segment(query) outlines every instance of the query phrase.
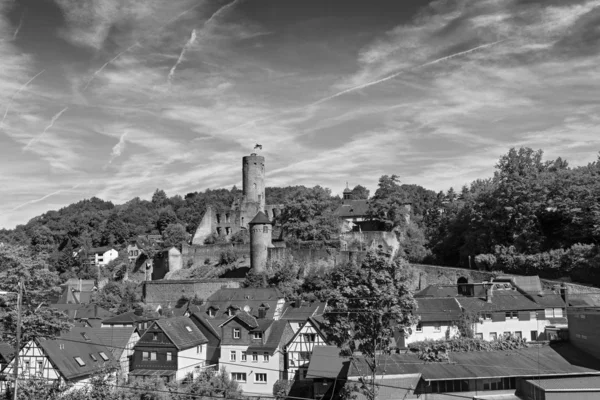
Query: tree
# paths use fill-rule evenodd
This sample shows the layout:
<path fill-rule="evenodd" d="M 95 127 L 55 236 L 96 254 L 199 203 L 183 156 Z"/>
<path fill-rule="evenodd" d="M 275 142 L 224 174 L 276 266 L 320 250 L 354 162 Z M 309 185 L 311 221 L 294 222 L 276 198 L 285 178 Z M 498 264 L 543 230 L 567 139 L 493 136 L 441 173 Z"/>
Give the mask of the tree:
<path fill-rule="evenodd" d="M 361 185 L 356 185 L 352 190 L 351 199 L 356 200 L 367 199 L 369 198 L 370 192 L 368 189 Z"/>
<path fill-rule="evenodd" d="M 407 197 L 399 184 L 399 177 L 395 175 L 384 175 L 379 180 L 379 185 L 377 190 L 369 202 L 368 215 L 370 219 L 383 222 L 387 231 L 391 231 L 399 227 L 403 227 L 406 223 L 406 216 L 408 211 L 405 205 L 408 201 Z"/>
<path fill-rule="evenodd" d="M 157 222 L 156 226 L 161 235 L 163 232 L 169 225 L 177 223 L 177 216 L 171 207 L 167 207 L 160 212 Z"/>
<path fill-rule="evenodd" d="M 152 197 L 151 201 L 153 205 L 157 208 L 159 208 L 163 207 L 167 204 L 168 200 L 168 198 L 164 190 L 156 189 Z"/>
<path fill-rule="evenodd" d="M 172 223 L 167 226 L 162 233 L 163 243 L 164 247 L 179 246 L 182 242 L 186 242 L 188 236 L 185 228 L 182 224 L 176 223 Z"/>
<path fill-rule="evenodd" d="M 24 284 L 24 291 L 22 305 L 22 344 L 36 337 L 51 338 L 59 335 L 62 331 L 70 328 L 65 315 L 60 311 L 39 306 L 50 303 L 52 299 L 60 294 L 59 278 L 56 272 L 49 271 L 46 261 L 41 256 L 34 254 L 27 248 L 18 246 L 5 245 L 0 247 L 0 290 L 16 293 L 18 289 L 18 284 L 21 279 Z M 8 311 L 2 320 L 4 340 L 14 342 L 16 338 L 17 313 L 16 308 L 16 295 L 11 295 L 6 297 L 4 306 Z"/>
<path fill-rule="evenodd" d="M 412 314 L 415 304 L 406 279 L 402 272 L 402 264 L 401 260 L 392 261 L 385 255 L 369 252 L 360 266 L 350 264 L 334 268 L 329 275 L 328 280 L 331 286 L 328 292 L 328 306 L 325 312 L 324 330 L 328 340 L 342 349 L 342 354 L 349 355 L 355 360 L 354 353 L 360 352 L 369 370 L 370 378 L 362 377 L 361 382 L 365 388 L 364 393 L 367 398 L 372 400 L 376 399 L 375 384 L 375 375 L 378 370 L 379 361 L 377 354 L 390 352 L 394 333 L 402 330 L 408 332 L 417 319 Z"/>

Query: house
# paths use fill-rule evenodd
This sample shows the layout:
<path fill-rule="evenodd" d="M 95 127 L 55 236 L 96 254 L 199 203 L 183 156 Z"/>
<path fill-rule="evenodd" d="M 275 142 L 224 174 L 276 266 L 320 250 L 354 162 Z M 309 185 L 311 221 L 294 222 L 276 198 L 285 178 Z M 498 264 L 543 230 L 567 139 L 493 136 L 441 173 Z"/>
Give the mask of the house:
<path fill-rule="evenodd" d="M 183 267 L 182 255 L 180 250 L 177 247 L 173 246 L 158 251 L 153 260 L 152 265 L 152 272 L 151 274 L 152 280 L 159 280 L 164 278 L 167 273 L 179 270 Z"/>
<path fill-rule="evenodd" d="M 119 374 L 123 379 L 129 371 L 130 362 L 134 352 L 134 348 L 140 338 L 136 327 L 97 327 L 92 329 L 92 332 L 108 347 L 119 364 L 120 370 Z"/>
<path fill-rule="evenodd" d="M 321 330 L 322 320 L 318 317 L 309 317 L 301 327 L 294 334 L 287 344 L 285 348 L 287 354 L 286 363 L 286 374 L 288 379 L 295 380 L 301 380 L 306 379 L 309 364 L 313 351 L 316 346 L 327 346 L 326 336 Z"/>
<path fill-rule="evenodd" d="M 285 304 L 285 298 L 276 288 L 222 288 L 207 298 L 205 302 L 201 307 L 202 312 L 211 318 L 217 318 L 230 317 L 240 310 L 262 319 L 269 319 L 278 320 L 283 314 Z"/>
<path fill-rule="evenodd" d="M 273 384 L 280 379 L 285 379 L 285 361 L 284 348 L 294 334 L 288 321 L 262 318 L 257 318 L 245 311 L 239 311 L 220 325 L 221 333 L 219 368 L 224 368 L 230 375 L 231 379 L 239 383 L 241 389 L 246 395 L 255 394 L 273 394 Z"/>
<path fill-rule="evenodd" d="M 140 257 L 143 253 L 144 255 L 144 251 L 141 246 L 139 246 L 136 239 L 130 239 L 126 249 L 128 257 L 129 262 L 130 264 L 135 263 L 139 256 Z"/>
<path fill-rule="evenodd" d="M 99 326 L 102 320 L 116 316 L 115 314 L 95 304 L 53 304 L 48 307 L 64 312 L 70 321 L 85 321 L 88 323 L 81 326 Z"/>
<path fill-rule="evenodd" d="M 91 329 L 74 327 L 69 332 L 65 332 L 55 339 L 46 339 L 40 338 L 32 340 L 25 344 L 19 352 L 19 374 L 27 378 L 37 377 L 64 384 L 71 383 L 80 386 L 89 384 L 89 378 L 95 374 L 107 371 L 115 371 L 119 366 L 112 353 L 92 331 Z M 9 376 L 13 374 L 14 360 L 2 371 L 4 375 Z M 0 382 L 0 387 L 4 392 L 6 382 Z"/>
<path fill-rule="evenodd" d="M 110 261 L 114 260 L 119 256 L 118 251 L 111 247 L 108 246 L 106 247 L 91 248 L 88 252 L 88 260 L 91 265 L 98 266 L 103 266 L 107 265 Z"/>
<path fill-rule="evenodd" d="M 59 297 L 53 301 L 56 304 L 88 304 L 91 300 L 93 293 L 97 291 L 94 280 L 70 279 L 61 286 L 61 293 Z"/>
<path fill-rule="evenodd" d="M 396 344 L 398 348 L 405 348 L 407 344 L 414 342 L 426 340 L 439 340 L 452 337 L 458 334 L 457 322 L 459 321 L 463 313 L 461 307 L 456 298 L 415 298 L 416 308 L 413 313 L 419 317 L 419 322 L 411 327 L 408 337 L 404 331 L 398 332 L 395 336 Z"/>
<path fill-rule="evenodd" d="M 570 343 L 576 347 L 587 352 L 600 360 L 600 342 L 599 338 L 600 328 L 600 307 L 568 307 L 568 334 Z"/>
<path fill-rule="evenodd" d="M 587 376 L 583 377 L 556 378 L 523 380 L 519 381 L 517 387 L 517 393 L 522 400 L 562 400 L 566 399 L 589 400 L 593 400 L 600 399 L 600 376 Z"/>
<path fill-rule="evenodd" d="M 161 318 L 159 314 L 154 312 L 147 312 L 143 313 L 135 311 L 132 311 L 124 313 L 103 320 L 101 326 L 104 328 L 111 327 L 115 328 L 120 327 L 134 327 L 142 334 L 152 323 L 154 321 Z"/>
<path fill-rule="evenodd" d="M 324 312 L 325 308 L 325 302 L 310 302 L 302 301 L 302 299 L 298 299 L 296 300 L 285 304 L 284 310 L 280 318 L 289 322 L 294 332 L 297 332 L 309 318 L 314 317 Z"/>
<path fill-rule="evenodd" d="M 197 374 L 206 364 L 207 339 L 192 321 L 186 316 L 155 320 L 141 337 L 134 348 L 130 377 L 137 379 L 143 379 L 154 376 L 161 377 L 167 381 L 180 381 L 188 376 Z"/>
<path fill-rule="evenodd" d="M 206 359 L 207 365 L 211 365 L 218 366 L 220 357 L 221 331 L 220 325 L 231 317 L 216 318 L 214 317 L 209 317 L 203 312 L 195 312 L 189 316 L 191 320 L 208 340 Z"/>

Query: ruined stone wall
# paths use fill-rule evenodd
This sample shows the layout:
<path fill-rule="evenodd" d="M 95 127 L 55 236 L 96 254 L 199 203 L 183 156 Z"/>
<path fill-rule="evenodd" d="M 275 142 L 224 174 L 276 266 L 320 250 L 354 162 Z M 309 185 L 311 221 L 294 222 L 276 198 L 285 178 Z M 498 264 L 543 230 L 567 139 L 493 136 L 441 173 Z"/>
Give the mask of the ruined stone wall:
<path fill-rule="evenodd" d="M 204 280 L 189 281 L 171 280 L 149 281 L 144 282 L 143 291 L 143 301 L 148 304 L 156 305 L 160 304 L 164 306 L 174 305 L 182 296 L 193 297 L 196 295 L 200 298 L 205 299 L 217 291 L 222 288 L 239 288 L 243 279 L 206 279 Z"/>
<path fill-rule="evenodd" d="M 222 252 L 232 251 L 240 258 L 245 257 L 249 257 L 250 253 L 250 244 L 224 243 L 226 244 L 216 244 L 212 245 L 196 246 L 185 244 L 182 245 L 182 259 L 183 265 L 187 266 L 190 260 L 197 266 L 202 265 L 207 258 L 213 262 L 217 261 Z"/>

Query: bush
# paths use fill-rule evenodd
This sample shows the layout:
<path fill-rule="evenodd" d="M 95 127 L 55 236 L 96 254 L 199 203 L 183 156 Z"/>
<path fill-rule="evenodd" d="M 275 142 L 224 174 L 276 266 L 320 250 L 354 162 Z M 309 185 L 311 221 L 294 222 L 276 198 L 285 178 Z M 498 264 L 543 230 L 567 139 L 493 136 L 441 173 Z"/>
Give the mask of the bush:
<path fill-rule="evenodd" d="M 502 337 L 494 341 L 487 341 L 480 339 L 462 337 L 454 338 L 447 340 L 429 340 L 410 343 L 409 348 L 411 351 L 419 353 L 419 358 L 425 361 L 440 362 L 449 360 L 449 353 L 454 352 L 489 351 L 496 351 L 520 349 L 530 347 L 525 339 L 520 339 L 512 336 L 506 338 Z"/>
<path fill-rule="evenodd" d="M 218 265 L 229 265 L 235 263 L 237 260 L 237 255 L 233 250 L 229 249 L 229 250 L 221 252 L 219 256 L 219 261 Z"/>
<path fill-rule="evenodd" d="M 478 268 L 483 269 L 488 271 L 493 269 L 497 262 L 496 257 L 492 254 L 480 254 L 476 256 L 475 257 L 475 262 Z"/>

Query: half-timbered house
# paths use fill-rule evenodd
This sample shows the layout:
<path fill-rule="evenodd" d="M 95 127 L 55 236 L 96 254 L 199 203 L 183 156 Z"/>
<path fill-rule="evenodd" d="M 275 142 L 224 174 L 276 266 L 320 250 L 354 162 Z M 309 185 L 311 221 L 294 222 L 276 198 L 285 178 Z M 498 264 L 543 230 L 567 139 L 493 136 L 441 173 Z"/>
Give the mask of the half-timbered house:
<path fill-rule="evenodd" d="M 51 381 L 57 381 L 62 384 L 71 383 L 81 387 L 89 383 L 89 379 L 92 375 L 102 372 L 112 372 L 117 369 L 118 365 L 112 353 L 90 329 L 74 327 L 68 332 L 64 333 L 57 338 L 47 340 L 42 338 L 31 340 L 22 347 L 18 354 L 19 362 L 18 373 L 25 378 L 41 378 Z M 3 371 L 4 375 L 9 376 L 14 373 L 14 358 Z M 0 382 L 1 388 L 5 392 L 7 382 Z"/>
<path fill-rule="evenodd" d="M 308 318 L 316 316 L 323 313 L 325 306 L 325 302 L 310 302 L 302 301 L 302 299 L 298 299 L 294 301 L 286 303 L 285 308 L 281 316 L 281 319 L 287 320 L 290 324 L 295 333 L 304 325 Z"/>
<path fill-rule="evenodd" d="M 156 321 L 148 328 L 135 345 L 130 376 L 136 379 L 145 379 L 149 377 L 160 377 L 167 381 L 182 380 L 190 375 L 196 375 L 206 364 L 207 339 L 193 322 L 188 317 L 183 316 L 166 319 L 161 319 Z"/>
<path fill-rule="evenodd" d="M 319 318 L 309 318 L 294 335 L 286 347 L 287 355 L 286 368 L 288 379 L 301 380 L 306 378 L 309 363 L 315 346 L 323 346 L 327 345 L 326 341 L 326 337 L 322 332 L 320 328 L 321 324 Z"/>

